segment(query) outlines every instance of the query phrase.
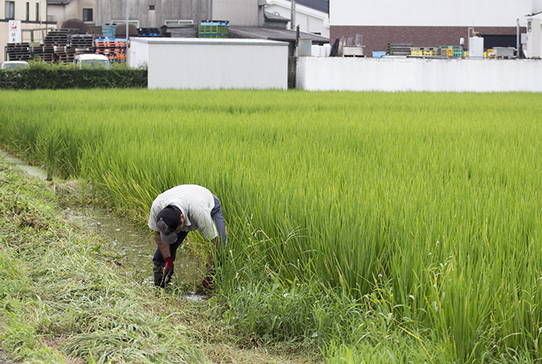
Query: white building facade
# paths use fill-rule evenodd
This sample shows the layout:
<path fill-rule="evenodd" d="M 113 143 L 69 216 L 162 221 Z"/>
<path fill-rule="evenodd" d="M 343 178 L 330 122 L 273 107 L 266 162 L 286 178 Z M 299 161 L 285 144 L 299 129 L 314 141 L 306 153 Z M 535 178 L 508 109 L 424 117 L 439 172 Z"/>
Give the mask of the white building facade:
<path fill-rule="evenodd" d="M 47 0 L 11 0 L 9 1 L 0 1 L 0 47 L 4 48 L 12 39 L 11 35 L 13 31 L 13 21 L 17 21 L 17 30 L 20 35 L 20 43 L 33 42 L 38 42 L 42 41 L 47 27 Z M 5 61 L 3 50 L 0 54 L 0 62 Z"/>
<path fill-rule="evenodd" d="M 329 18 L 328 14 L 296 3 L 296 9 L 295 20 L 296 26 L 299 25 L 300 31 L 317 34 L 327 38 L 330 34 Z M 286 0 L 267 0 L 267 4 L 265 7 L 265 11 L 271 13 L 290 19 L 291 17 L 291 2 Z M 291 23 L 288 23 L 287 27 L 291 29 Z"/>

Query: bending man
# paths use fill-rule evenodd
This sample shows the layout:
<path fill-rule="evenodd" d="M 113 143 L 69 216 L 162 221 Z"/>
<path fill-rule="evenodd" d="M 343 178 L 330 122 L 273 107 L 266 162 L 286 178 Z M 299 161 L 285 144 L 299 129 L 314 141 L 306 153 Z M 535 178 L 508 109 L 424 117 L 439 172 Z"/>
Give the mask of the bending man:
<path fill-rule="evenodd" d="M 212 243 L 212 247 L 216 248 L 216 253 L 220 252 L 226 242 L 225 223 L 222 213 L 220 200 L 204 187 L 196 185 L 180 185 L 164 192 L 157 196 L 151 207 L 148 225 L 154 232 L 157 248 L 153 257 L 154 269 L 153 267 L 155 285 L 164 287 L 169 281 L 173 272 L 176 251 L 183 241 L 189 231 L 199 230 L 203 237 L 208 241 Z M 202 283 L 205 288 L 209 290 L 213 288 L 213 282 L 211 274 L 214 268 L 213 252 L 209 252 L 207 268 L 207 274 Z"/>

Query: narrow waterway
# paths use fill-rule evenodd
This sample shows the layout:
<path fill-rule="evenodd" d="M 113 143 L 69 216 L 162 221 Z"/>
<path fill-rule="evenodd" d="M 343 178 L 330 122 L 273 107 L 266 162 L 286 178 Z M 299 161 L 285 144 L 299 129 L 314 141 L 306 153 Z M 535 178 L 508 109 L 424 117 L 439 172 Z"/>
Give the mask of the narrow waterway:
<path fill-rule="evenodd" d="M 152 259 L 156 246 L 154 238 L 149 229 L 144 229 L 134 225 L 124 219 L 113 215 L 102 209 L 89 206 L 71 206 L 63 210 L 62 215 L 64 219 L 75 222 L 90 232 L 99 234 L 107 245 L 115 251 L 122 260 L 135 267 L 141 278 L 147 284 L 153 284 Z M 189 285 L 201 282 L 202 276 L 202 265 L 197 257 L 185 250 L 179 249 L 175 263 L 175 273 L 173 280 L 180 284 L 185 283 Z M 28 164 L 20 159 L 0 150 L 0 158 L 30 175 L 46 181 L 47 174 L 45 170 Z M 196 297 L 190 294 L 185 298 Z"/>

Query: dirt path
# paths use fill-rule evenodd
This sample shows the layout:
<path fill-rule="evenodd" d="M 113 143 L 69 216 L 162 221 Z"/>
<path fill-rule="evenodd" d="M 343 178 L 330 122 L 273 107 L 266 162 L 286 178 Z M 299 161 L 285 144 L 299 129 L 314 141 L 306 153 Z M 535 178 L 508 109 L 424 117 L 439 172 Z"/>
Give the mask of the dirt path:
<path fill-rule="evenodd" d="M 15 364 L 15 362 L 8 360 L 3 351 L 0 350 L 0 364 Z"/>

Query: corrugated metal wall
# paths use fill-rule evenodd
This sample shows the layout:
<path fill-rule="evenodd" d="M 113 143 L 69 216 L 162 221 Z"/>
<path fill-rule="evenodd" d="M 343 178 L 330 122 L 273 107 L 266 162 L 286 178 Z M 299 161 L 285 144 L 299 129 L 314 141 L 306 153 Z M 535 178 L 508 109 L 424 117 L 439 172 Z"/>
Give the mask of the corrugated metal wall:
<path fill-rule="evenodd" d="M 148 65 L 148 89 L 287 89 L 288 73 L 288 43 L 259 40 L 237 39 L 196 39 L 164 38 L 160 39 L 142 38 L 133 38 L 129 59 L 139 64 L 146 61 Z"/>

